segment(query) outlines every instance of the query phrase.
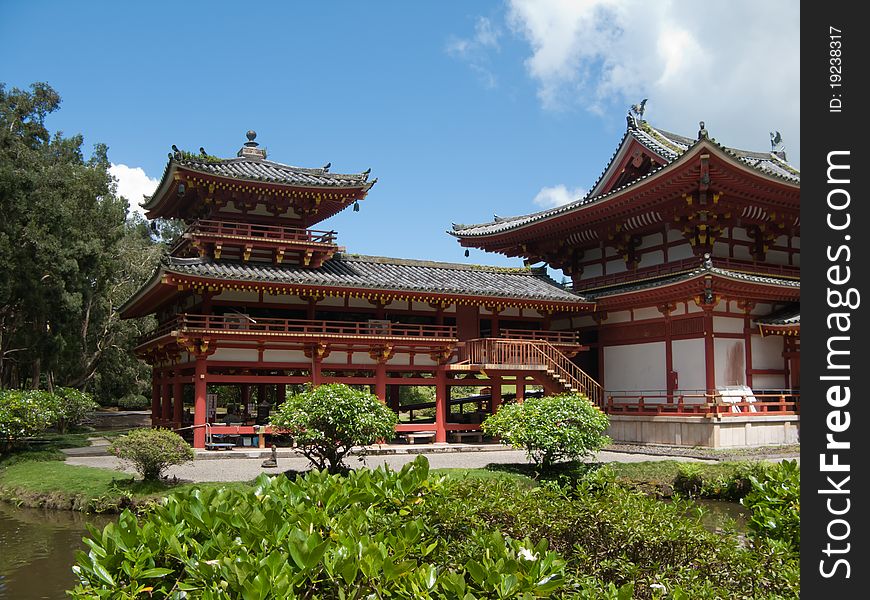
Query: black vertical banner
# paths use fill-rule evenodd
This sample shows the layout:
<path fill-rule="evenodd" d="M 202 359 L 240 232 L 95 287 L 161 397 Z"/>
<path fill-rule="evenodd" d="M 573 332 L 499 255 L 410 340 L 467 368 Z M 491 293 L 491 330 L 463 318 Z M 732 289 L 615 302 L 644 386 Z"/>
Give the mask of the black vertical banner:
<path fill-rule="evenodd" d="M 870 105 L 864 81 L 869 65 L 867 40 L 870 35 L 866 20 L 858 16 L 863 3 L 837 2 L 803 3 L 801 30 L 801 218 L 802 225 L 801 360 L 801 597 L 806 598 L 857 598 L 870 596 L 870 570 L 866 561 L 870 544 L 867 527 L 868 489 L 870 482 L 870 390 L 870 354 L 865 333 L 870 301 L 867 285 L 870 217 L 867 212 L 869 171 L 866 132 Z"/>

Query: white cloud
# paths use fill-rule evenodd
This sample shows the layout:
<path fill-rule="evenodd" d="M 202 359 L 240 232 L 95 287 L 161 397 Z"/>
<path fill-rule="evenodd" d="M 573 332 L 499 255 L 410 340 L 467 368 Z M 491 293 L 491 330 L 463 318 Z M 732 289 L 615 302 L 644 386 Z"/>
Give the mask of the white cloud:
<path fill-rule="evenodd" d="M 799 6 L 787 0 L 738 0 L 722 3 L 705 3 L 702 9 L 688 0 L 653 2 L 637 0 L 507 0 L 507 22 L 513 32 L 528 43 L 532 52 L 525 62 L 528 73 L 536 83 L 542 107 L 551 110 L 571 109 L 580 106 L 599 114 L 650 98 L 645 116 L 653 125 L 691 135 L 703 119 L 712 137 L 726 145 L 757 150 L 769 150 L 769 131 L 781 130 L 790 161 L 799 164 L 800 137 Z"/>
<path fill-rule="evenodd" d="M 575 188 L 569 189 L 563 183 L 552 187 L 544 187 L 538 192 L 533 201 L 537 205 L 545 209 L 561 206 L 580 199 L 586 194 L 586 190 L 582 188 Z"/>
<path fill-rule="evenodd" d="M 497 83 L 496 77 L 489 68 L 489 61 L 488 52 L 501 50 L 499 40 L 502 34 L 502 30 L 489 19 L 484 17 L 479 17 L 476 22 L 474 35 L 469 38 L 451 38 L 446 45 L 446 53 L 454 58 L 464 61 L 478 76 L 482 84 L 489 89 L 496 87 Z"/>
<path fill-rule="evenodd" d="M 144 201 L 143 196 L 151 196 L 156 190 L 159 180 L 148 176 L 141 167 L 132 167 L 122 164 L 110 164 L 109 173 L 117 179 L 117 193 L 128 200 L 131 212 L 136 212 L 144 216 L 144 213 L 139 205 Z"/>

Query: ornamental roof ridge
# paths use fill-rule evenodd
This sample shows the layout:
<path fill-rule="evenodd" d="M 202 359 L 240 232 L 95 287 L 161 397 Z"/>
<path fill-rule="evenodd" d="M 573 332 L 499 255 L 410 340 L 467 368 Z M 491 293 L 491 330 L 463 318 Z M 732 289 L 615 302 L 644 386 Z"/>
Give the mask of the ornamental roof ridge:
<path fill-rule="evenodd" d="M 300 173 L 322 177 L 330 179 L 360 179 L 365 182 L 369 176 L 367 172 L 345 174 L 332 172 L 321 168 L 313 168 L 290 165 L 266 159 L 256 159 L 244 156 L 242 157 L 234 157 L 215 160 L 197 160 L 197 158 L 174 158 L 177 164 L 188 167 L 193 165 L 207 167 L 211 165 L 220 165 L 246 163 L 269 166 L 280 170 L 285 169 L 295 173 Z"/>
<path fill-rule="evenodd" d="M 332 260 L 341 260 L 349 262 L 360 262 L 397 265 L 404 266 L 415 266 L 456 270 L 464 270 L 500 273 L 527 274 L 535 275 L 533 269 L 529 267 L 505 267 L 460 263 L 454 263 L 417 259 L 400 258 L 349 253 L 336 253 Z"/>

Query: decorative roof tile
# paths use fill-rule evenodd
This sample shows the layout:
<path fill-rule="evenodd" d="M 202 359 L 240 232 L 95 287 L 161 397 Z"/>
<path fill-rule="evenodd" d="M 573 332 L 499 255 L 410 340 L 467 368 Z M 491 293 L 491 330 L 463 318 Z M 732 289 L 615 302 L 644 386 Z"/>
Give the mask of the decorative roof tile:
<path fill-rule="evenodd" d="M 375 181 L 367 181 L 368 173 L 354 174 L 345 174 L 331 173 L 326 170 L 297 167 L 266 160 L 243 157 L 212 161 L 189 159 L 175 160 L 179 166 L 212 175 L 243 180 L 313 187 L 356 188 L 370 188 Z"/>

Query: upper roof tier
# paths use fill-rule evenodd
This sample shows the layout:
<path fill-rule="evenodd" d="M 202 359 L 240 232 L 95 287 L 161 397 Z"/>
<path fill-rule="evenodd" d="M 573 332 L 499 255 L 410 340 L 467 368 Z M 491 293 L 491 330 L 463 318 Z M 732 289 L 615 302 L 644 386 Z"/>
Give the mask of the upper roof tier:
<path fill-rule="evenodd" d="M 655 197 L 658 204 L 681 199 L 701 189 L 722 194 L 740 203 L 762 205 L 762 211 L 799 213 L 800 172 L 785 161 L 785 153 L 774 148 L 769 152 L 755 152 L 725 147 L 710 138 L 702 122 L 697 138 L 693 139 L 655 128 L 645 122 L 628 115 L 626 131 L 607 165 L 587 195 L 569 204 L 534 213 L 511 217 L 496 217 L 490 222 L 470 225 L 454 224 L 450 234 L 458 237 L 464 246 L 487 245 L 486 250 L 500 251 L 486 243 L 486 239 L 526 238 L 539 224 L 553 225 L 557 221 L 576 229 L 578 219 L 586 224 L 615 218 L 625 220 L 651 209 L 650 197 Z M 644 201 L 634 201 L 642 196 Z"/>
<path fill-rule="evenodd" d="M 277 219 L 305 227 L 326 219 L 364 197 L 377 180 L 369 180 L 370 169 L 356 174 L 331 173 L 329 164 L 319 168 L 304 168 L 266 160 L 266 152 L 255 140 L 256 132 L 248 131 L 248 140 L 239 151 L 237 157 L 223 159 L 208 155 L 201 147 L 199 154 L 182 151 L 174 146 L 162 178 L 155 193 L 142 204 L 148 218 L 177 218 L 188 220 L 205 217 L 216 218 L 228 217 L 238 221 L 242 215 L 251 221 L 273 222 Z"/>

